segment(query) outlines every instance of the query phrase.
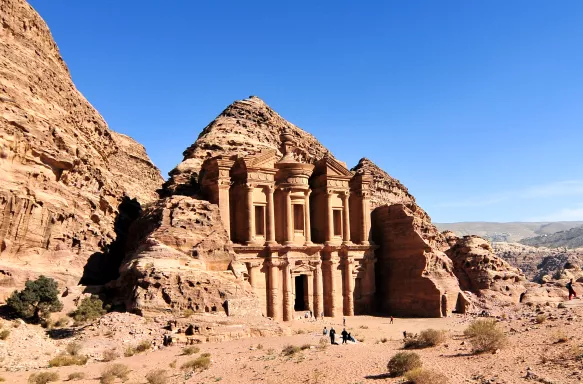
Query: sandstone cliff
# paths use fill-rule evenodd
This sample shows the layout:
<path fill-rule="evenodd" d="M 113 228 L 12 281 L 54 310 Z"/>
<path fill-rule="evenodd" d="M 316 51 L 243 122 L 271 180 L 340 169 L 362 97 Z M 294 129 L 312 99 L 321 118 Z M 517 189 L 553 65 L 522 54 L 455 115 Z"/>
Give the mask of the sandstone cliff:
<path fill-rule="evenodd" d="M 465 312 L 467 303 L 460 290 L 454 271 L 453 263 L 440 249 L 432 246 L 421 234 L 434 230 L 433 226 L 427 227 L 428 223 L 403 204 L 381 205 L 373 213 L 373 240 L 381 246 L 377 252 L 377 296 L 381 310 L 392 315 L 407 316 L 445 316 L 453 311 Z"/>
<path fill-rule="evenodd" d="M 122 198 L 135 198 L 141 203 L 151 202 L 157 198 L 156 190 L 163 182 L 158 169 L 151 163 L 143 147 L 128 137 L 111 131 L 103 119 L 75 87 L 65 64 L 46 24 L 30 5 L 23 0 L 3 0 L 0 4 L 0 155 L 0 235 L 1 269 L 6 278 L 9 289 L 27 277 L 42 272 L 69 284 L 78 283 L 87 260 L 93 253 L 101 251 L 118 237 L 115 226 Z"/>

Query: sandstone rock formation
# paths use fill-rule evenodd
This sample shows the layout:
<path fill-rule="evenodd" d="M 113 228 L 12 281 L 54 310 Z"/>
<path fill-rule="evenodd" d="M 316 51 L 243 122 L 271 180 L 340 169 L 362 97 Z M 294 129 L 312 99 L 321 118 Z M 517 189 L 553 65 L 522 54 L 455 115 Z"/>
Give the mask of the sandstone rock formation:
<path fill-rule="evenodd" d="M 8 291 L 27 277 L 43 272 L 69 284 L 77 283 L 83 274 L 83 268 L 88 258 L 116 240 L 115 224 L 123 198 L 136 198 L 141 203 L 151 202 L 157 198 L 156 190 L 163 181 L 157 168 L 151 163 L 143 147 L 128 137 L 111 131 L 103 119 L 75 87 L 65 64 L 46 24 L 30 5 L 23 0 L 5 0 L 0 3 L 0 146 L 0 234 L 1 270 L 8 282 Z"/>
<path fill-rule="evenodd" d="M 176 313 L 181 313 L 187 309 L 198 313 L 224 311 L 231 315 L 260 315 L 259 307 L 250 287 L 242 278 L 237 279 L 236 268 L 232 265 L 237 263 L 226 229 L 222 225 L 218 206 L 205 201 L 185 196 L 174 196 L 159 200 L 147 208 L 139 219 L 133 223 L 128 242 L 129 252 L 120 269 L 120 277 L 113 286 L 119 291 L 118 298 L 123 299 L 126 310 L 142 314 L 152 314 L 169 309 Z"/>
<path fill-rule="evenodd" d="M 449 257 L 453 262 L 453 270 L 459 281 L 460 287 L 464 290 L 470 291 L 480 295 L 487 293 L 496 293 L 499 295 L 506 296 L 511 301 L 517 303 L 521 300 L 521 295 L 526 291 L 525 284 L 527 281 L 523 273 L 518 269 L 513 267 L 494 253 L 488 241 L 477 236 L 465 236 L 458 239 L 454 245 L 446 252 Z"/>
<path fill-rule="evenodd" d="M 388 313 L 401 316 L 445 316 L 453 311 L 465 312 L 466 301 L 462 294 L 454 273 L 453 263 L 440 249 L 422 236 L 436 229 L 426 221 L 415 215 L 413 211 L 403 204 L 381 205 L 373 213 L 373 239 L 381 246 L 377 253 L 377 297 L 382 310 Z"/>

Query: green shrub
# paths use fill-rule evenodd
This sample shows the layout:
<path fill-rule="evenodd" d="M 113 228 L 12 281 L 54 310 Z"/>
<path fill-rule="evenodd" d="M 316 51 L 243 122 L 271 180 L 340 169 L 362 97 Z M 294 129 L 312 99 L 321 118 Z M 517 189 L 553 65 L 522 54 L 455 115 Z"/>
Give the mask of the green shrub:
<path fill-rule="evenodd" d="M 62 310 L 63 304 L 59 301 L 58 296 L 59 295 L 57 282 L 53 279 L 41 276 L 36 280 L 26 280 L 25 287 L 22 291 L 14 291 L 8 299 L 6 303 L 9 309 L 13 311 L 17 316 L 35 323 L 39 323 L 43 319 L 47 318 L 50 313 Z"/>
<path fill-rule="evenodd" d="M 200 350 L 200 348 L 195 346 L 189 346 L 191 347 L 187 347 L 182 350 L 182 354 L 185 355 L 190 355 L 198 353 Z"/>
<path fill-rule="evenodd" d="M 130 372 L 129 368 L 123 364 L 113 364 L 113 365 L 106 367 L 102 372 L 100 379 L 100 384 L 113 384 L 116 378 L 118 378 L 124 381 L 128 380 L 128 376 Z"/>
<path fill-rule="evenodd" d="M 408 337 L 404 339 L 404 348 L 411 348 L 418 349 L 436 346 L 444 342 L 446 338 L 446 333 L 447 332 L 433 329 L 428 329 L 420 332 L 420 334 L 412 337 Z"/>
<path fill-rule="evenodd" d="M 149 384 L 165 384 L 167 383 L 169 378 L 168 377 L 167 371 L 162 369 L 158 369 L 151 371 L 146 375 L 146 379 L 148 383 Z"/>
<path fill-rule="evenodd" d="M 445 375 L 421 368 L 417 368 L 412 370 L 405 373 L 405 377 L 409 383 L 414 384 L 448 384 L 448 379 Z"/>
<path fill-rule="evenodd" d="M 403 376 L 406 372 L 422 367 L 422 363 L 419 355 L 413 352 L 399 352 L 391 358 L 387 365 L 387 368 L 392 377 Z"/>
<path fill-rule="evenodd" d="M 181 369 L 185 370 L 194 371 L 202 371 L 207 369 L 210 365 L 211 361 L 209 356 L 201 356 L 197 358 L 189 361 L 188 361 L 181 366 Z"/>
<path fill-rule="evenodd" d="M 287 344 L 283 349 L 282 352 L 284 356 L 291 356 L 299 352 L 300 350 L 300 348 L 296 346 Z"/>
<path fill-rule="evenodd" d="M 98 318 L 104 315 L 107 311 L 103 307 L 103 303 L 97 296 L 93 295 L 89 297 L 84 297 L 81 302 L 78 306 L 76 310 L 69 313 L 69 316 L 73 318 L 77 323 L 83 323 L 93 321 Z"/>
<path fill-rule="evenodd" d="M 474 320 L 464 332 L 465 335 L 470 337 L 470 341 L 473 347 L 473 353 L 493 352 L 505 346 L 507 338 L 503 331 L 497 327 L 496 320 Z"/>
<path fill-rule="evenodd" d="M 80 380 L 84 379 L 86 375 L 82 372 L 74 372 L 68 375 L 68 381 L 71 381 Z"/>
<path fill-rule="evenodd" d="M 540 314 L 536 316 L 535 320 L 537 324 L 541 324 L 545 322 L 547 318 L 546 315 L 542 314 Z"/>
<path fill-rule="evenodd" d="M 39 373 L 34 373 L 29 376 L 28 381 L 29 384 L 46 384 L 50 382 L 54 382 L 59 380 L 59 375 L 55 372 L 41 372 Z"/>
<path fill-rule="evenodd" d="M 1 340 L 5 340 L 9 337 L 10 333 L 10 331 L 5 329 L 5 330 L 0 331 L 0 338 Z"/>

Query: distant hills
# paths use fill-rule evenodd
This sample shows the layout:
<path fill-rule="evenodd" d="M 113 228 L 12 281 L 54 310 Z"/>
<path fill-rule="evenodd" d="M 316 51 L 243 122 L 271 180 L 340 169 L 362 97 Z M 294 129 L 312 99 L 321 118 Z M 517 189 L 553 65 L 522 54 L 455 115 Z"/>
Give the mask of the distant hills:
<path fill-rule="evenodd" d="M 540 244 L 548 247 L 563 246 L 568 245 L 552 245 L 542 242 L 547 240 L 543 240 L 538 238 L 548 238 L 548 235 L 553 234 L 557 232 L 561 233 L 579 227 L 583 226 L 583 221 L 562 221 L 558 222 L 508 222 L 504 223 L 492 222 L 470 222 L 448 223 L 434 223 L 440 231 L 449 230 L 454 232 L 459 236 L 474 234 L 487 239 L 493 242 L 518 242 L 526 238 L 536 238 L 530 243 L 523 243 L 530 245 Z M 572 238 L 575 233 L 556 237 L 556 243 L 558 244 L 567 238 Z M 579 228 L 581 242 L 579 246 L 583 246 L 583 228 Z M 572 239 L 570 244 L 576 244 Z M 551 241 L 555 241 L 555 237 L 553 237 Z"/>
<path fill-rule="evenodd" d="M 570 249 L 583 247 L 583 226 L 573 228 L 549 234 L 545 234 L 520 240 L 520 243 L 527 245 L 539 247 L 542 246 L 550 248 L 564 247 Z"/>

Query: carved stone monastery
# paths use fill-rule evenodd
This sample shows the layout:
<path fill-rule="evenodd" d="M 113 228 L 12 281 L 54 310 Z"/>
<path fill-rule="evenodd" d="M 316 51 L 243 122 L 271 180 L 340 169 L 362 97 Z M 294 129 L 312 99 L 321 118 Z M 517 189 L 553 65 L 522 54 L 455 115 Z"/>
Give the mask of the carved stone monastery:
<path fill-rule="evenodd" d="M 219 156 L 206 160 L 202 167 L 202 187 L 207 199 L 219 206 L 222 219 L 240 261 L 246 264 L 249 283 L 265 305 L 264 314 L 275 319 L 291 320 L 295 311 L 313 311 L 314 315 L 336 316 L 372 313 L 375 290 L 375 250 L 379 248 L 369 240 L 371 229 L 370 189 L 373 178 L 368 172 L 352 174 L 346 166 L 327 154 L 313 164 L 302 163 L 295 155 L 293 137 L 286 129 L 280 136 L 283 156 L 279 159 L 275 149 L 266 149 L 257 154 L 236 159 Z M 439 291 L 436 298 L 438 315 L 441 308 Z"/>

